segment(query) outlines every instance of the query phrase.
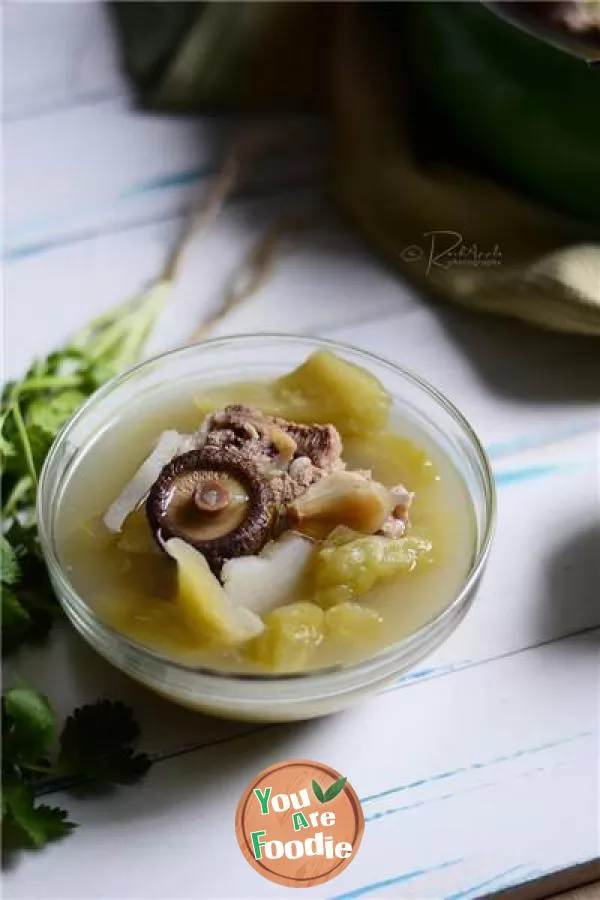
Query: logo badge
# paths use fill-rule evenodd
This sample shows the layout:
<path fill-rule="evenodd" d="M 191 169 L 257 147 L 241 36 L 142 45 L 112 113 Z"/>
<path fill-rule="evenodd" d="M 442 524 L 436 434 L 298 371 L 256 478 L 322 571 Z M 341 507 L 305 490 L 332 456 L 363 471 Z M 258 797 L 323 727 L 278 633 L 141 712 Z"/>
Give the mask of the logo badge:
<path fill-rule="evenodd" d="M 358 797 L 346 778 L 329 766 L 309 760 L 290 760 L 265 769 L 248 786 L 241 797 L 236 814 L 236 836 L 244 857 L 257 872 L 274 883 L 291 887 L 310 887 L 327 882 L 344 871 L 356 855 L 364 832 L 364 817 Z"/>

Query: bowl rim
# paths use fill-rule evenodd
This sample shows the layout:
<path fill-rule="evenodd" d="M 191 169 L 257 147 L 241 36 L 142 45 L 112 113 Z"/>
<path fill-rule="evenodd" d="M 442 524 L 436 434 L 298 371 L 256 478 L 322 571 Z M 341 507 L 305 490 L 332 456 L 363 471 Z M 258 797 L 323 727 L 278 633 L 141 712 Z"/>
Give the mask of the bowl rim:
<path fill-rule="evenodd" d="M 402 656 L 457 617 L 480 577 L 490 551 L 496 523 L 497 502 L 495 481 L 490 461 L 481 441 L 465 416 L 441 391 L 413 371 L 377 354 L 347 342 L 307 335 L 297 335 L 281 332 L 254 332 L 247 334 L 218 337 L 164 351 L 143 360 L 111 378 L 91 395 L 57 433 L 40 472 L 36 501 L 36 520 L 42 553 L 53 580 L 59 582 L 60 590 L 55 589 L 62 607 L 74 625 L 73 616 L 65 596 L 71 602 L 78 618 L 82 616 L 102 636 L 150 662 L 161 664 L 186 675 L 211 680 L 216 683 L 275 685 L 279 683 L 306 684 L 337 675 L 359 674 L 375 665 L 388 663 L 396 656 Z M 364 359 L 367 370 L 369 361 L 388 369 L 425 393 L 453 419 L 465 435 L 481 469 L 485 504 L 484 526 L 468 572 L 454 599 L 440 612 L 416 630 L 355 663 L 345 663 L 297 672 L 279 673 L 232 672 L 180 662 L 125 635 L 99 617 L 71 583 L 60 561 L 54 540 L 54 517 L 50 514 L 48 526 L 44 497 L 54 462 L 75 427 L 112 392 L 136 375 L 152 367 L 163 365 L 173 359 L 202 354 L 205 349 L 216 349 L 264 342 L 277 343 L 282 341 L 303 345 L 313 350 L 322 349 L 345 352 Z M 76 450 L 76 457 L 86 452 L 87 443 Z"/>

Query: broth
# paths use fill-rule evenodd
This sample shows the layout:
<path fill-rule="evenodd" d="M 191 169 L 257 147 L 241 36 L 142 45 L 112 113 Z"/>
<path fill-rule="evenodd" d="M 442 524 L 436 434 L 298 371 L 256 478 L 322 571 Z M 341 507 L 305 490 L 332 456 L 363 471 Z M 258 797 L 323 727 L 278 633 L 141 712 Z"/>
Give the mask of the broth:
<path fill-rule="evenodd" d="M 62 493 L 59 510 L 58 549 L 61 562 L 77 592 L 105 622 L 136 641 L 184 664 L 235 672 L 264 672 L 265 668 L 247 657 L 242 649 L 218 649 L 212 646 L 198 647 L 198 641 L 190 633 L 173 598 L 176 584 L 176 566 L 154 543 L 142 508 L 133 513 L 126 527 L 127 545 L 123 547 L 123 536 L 110 533 L 102 522 L 107 509 L 153 448 L 160 434 L 167 429 L 193 433 L 208 413 L 234 403 L 243 403 L 292 420 L 297 419 L 297 406 L 287 407 L 285 398 L 275 397 L 267 381 L 215 386 L 200 394 L 188 385 L 166 385 L 160 395 L 141 399 L 135 410 L 126 410 L 97 436 L 78 462 Z M 370 469 L 377 480 L 389 486 L 402 482 L 414 495 L 408 533 L 422 534 L 431 542 L 433 549 L 431 564 L 381 583 L 357 600 L 384 618 L 376 636 L 360 636 L 360 640 L 340 641 L 326 635 L 303 668 L 313 669 L 358 661 L 416 631 L 440 613 L 458 595 L 472 562 L 476 545 L 475 519 L 467 487 L 452 463 L 416 424 L 393 407 L 386 430 L 344 438 L 343 458 L 349 468 Z M 292 600 L 313 600 L 307 587 Z"/>

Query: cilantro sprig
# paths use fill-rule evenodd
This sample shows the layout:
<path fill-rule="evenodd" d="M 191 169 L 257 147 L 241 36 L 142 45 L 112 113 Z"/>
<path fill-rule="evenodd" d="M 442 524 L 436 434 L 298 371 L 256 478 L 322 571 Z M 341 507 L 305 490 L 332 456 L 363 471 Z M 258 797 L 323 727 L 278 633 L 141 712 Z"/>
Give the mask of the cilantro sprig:
<path fill-rule="evenodd" d="M 26 645 L 45 639 L 60 611 L 42 556 L 35 524 L 35 501 L 40 471 L 51 443 L 67 420 L 102 383 L 137 361 L 167 295 L 168 282 L 158 281 L 144 294 L 93 320 L 64 348 L 34 363 L 21 380 L 4 384 L 0 401 L 0 462 L 2 530 L 0 537 L 0 585 L 2 605 L 2 649 L 5 656 Z M 17 686 L 2 695 L 2 841 L 4 850 L 22 846 L 39 848 L 70 833 L 75 826 L 65 810 L 38 802 L 40 794 L 75 785 L 96 789 L 107 785 L 132 783 L 147 771 L 151 760 L 130 747 L 140 731 L 129 709 L 121 703 L 102 700 L 74 711 L 64 725 L 56 748 L 56 719 L 47 697 L 29 687 Z"/>
<path fill-rule="evenodd" d="M 2 650 L 7 655 L 25 644 L 38 642 L 46 636 L 59 611 L 41 554 L 35 527 L 35 497 L 40 471 L 51 444 L 60 429 L 86 399 L 104 382 L 137 361 L 166 298 L 170 283 L 158 280 L 147 292 L 120 305 L 96 319 L 75 335 L 69 345 L 34 363 L 21 380 L 5 383 L 0 400 L 0 476 L 2 483 L 2 515 L 3 531 L 0 548 L 0 579 L 2 591 Z"/>
<path fill-rule="evenodd" d="M 80 790 L 95 790 L 113 785 L 133 783 L 148 771 L 151 761 L 146 754 L 135 752 L 131 745 L 139 735 L 139 729 L 130 709 L 122 703 L 103 699 L 75 710 L 67 719 L 56 744 L 57 727 L 55 714 L 47 697 L 24 684 L 5 691 L 2 698 L 3 737 L 2 742 L 2 813 L 3 841 L 5 848 L 30 847 L 41 848 L 51 841 L 69 834 L 77 825 L 69 819 L 67 810 L 37 802 L 38 796 L 53 787 L 77 785 Z"/>

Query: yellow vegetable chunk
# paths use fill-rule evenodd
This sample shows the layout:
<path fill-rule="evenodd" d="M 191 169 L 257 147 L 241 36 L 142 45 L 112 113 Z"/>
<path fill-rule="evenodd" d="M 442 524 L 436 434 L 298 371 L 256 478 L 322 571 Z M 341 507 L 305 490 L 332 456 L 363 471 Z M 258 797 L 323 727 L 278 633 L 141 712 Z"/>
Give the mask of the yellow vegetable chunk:
<path fill-rule="evenodd" d="M 300 670 L 306 666 L 312 655 L 323 639 L 325 627 L 323 611 L 318 605 L 308 602 L 299 602 L 280 607 L 267 615 L 265 619 L 266 630 L 251 644 L 250 655 L 254 660 L 270 670 L 280 672 L 290 672 Z"/>
<path fill-rule="evenodd" d="M 377 378 L 366 370 L 338 357 L 329 351 L 321 350 L 314 353 L 301 365 L 289 374 L 277 380 L 273 386 L 274 396 L 284 398 L 294 412 L 305 421 L 310 420 L 333 423 L 343 435 L 363 434 L 383 428 L 387 422 L 392 399 Z"/>
<path fill-rule="evenodd" d="M 383 618 L 373 609 L 354 602 L 343 602 L 327 610 L 325 614 L 326 634 L 339 641 L 347 642 L 355 644 L 365 644 L 378 637 L 381 633 Z"/>
<path fill-rule="evenodd" d="M 326 607 L 331 606 L 337 595 L 345 600 L 365 594 L 380 581 L 404 572 L 410 573 L 431 555 L 432 544 L 423 538 L 412 536 L 398 539 L 379 536 L 362 536 L 342 526 L 334 530 L 315 555 L 314 574 L 317 602 Z"/>
<path fill-rule="evenodd" d="M 236 646 L 254 637 L 262 631 L 264 626 L 259 616 L 244 607 L 234 605 L 218 580 L 209 567 L 203 555 L 196 549 L 179 538 L 173 538 L 165 543 L 165 548 L 169 554 L 177 563 L 177 588 L 176 603 L 189 630 L 202 642 L 212 642 L 226 646 Z"/>

